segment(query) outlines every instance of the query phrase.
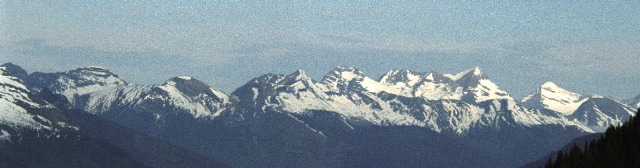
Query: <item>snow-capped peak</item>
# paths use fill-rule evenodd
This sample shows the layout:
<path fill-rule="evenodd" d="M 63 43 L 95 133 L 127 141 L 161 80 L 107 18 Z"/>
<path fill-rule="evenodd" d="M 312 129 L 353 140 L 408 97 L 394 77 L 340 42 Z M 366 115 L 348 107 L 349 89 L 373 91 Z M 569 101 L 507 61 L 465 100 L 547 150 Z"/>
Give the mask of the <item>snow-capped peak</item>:
<path fill-rule="evenodd" d="M 583 96 L 576 93 L 570 92 L 566 90 L 561 88 L 552 82 L 546 82 L 535 92 L 526 97 L 522 101 L 522 105 L 529 108 L 541 108 L 550 110 L 562 113 L 564 115 L 569 115 L 573 113 L 588 97 Z"/>
<path fill-rule="evenodd" d="M 122 85 L 127 85 L 127 83 L 121 79 L 115 74 L 106 69 L 99 67 L 84 67 L 64 72 L 52 73 L 47 73 L 35 72 L 29 75 L 28 80 L 24 81 L 32 90 L 39 90 L 43 88 L 48 88 L 55 93 L 64 95 L 73 104 L 76 97 L 103 90 L 107 90 Z"/>
<path fill-rule="evenodd" d="M 383 75 L 380 79 L 380 83 L 387 85 L 395 85 L 401 83 L 407 86 L 412 86 L 421 81 L 421 77 L 425 75 L 422 73 L 409 70 L 392 70 Z"/>
<path fill-rule="evenodd" d="M 180 76 L 176 77 L 184 80 L 192 80 L 192 77 L 186 76 Z"/>
<path fill-rule="evenodd" d="M 188 76 L 178 76 L 171 78 L 165 82 L 165 85 L 174 85 L 178 82 L 192 81 L 204 84 L 205 83 L 200 82 L 200 81 Z"/>
<path fill-rule="evenodd" d="M 314 90 L 317 90 L 315 81 L 314 81 L 307 75 L 305 71 L 301 70 L 297 70 L 297 71 L 285 76 L 282 80 L 277 82 L 278 85 L 284 85 L 288 86 L 292 88 L 297 88 L 299 89 L 306 88 Z"/>
<path fill-rule="evenodd" d="M 382 76 L 381 76 L 379 81 L 380 85 L 384 86 L 384 91 L 395 94 L 409 97 L 413 97 L 414 86 L 422 81 L 425 74 L 420 72 L 417 72 L 409 70 L 391 70 L 386 73 Z"/>
<path fill-rule="evenodd" d="M 361 71 L 355 68 L 344 66 L 336 66 L 336 67 L 324 76 L 321 82 L 329 91 L 346 91 L 348 86 L 349 82 L 354 79 L 362 79 L 366 77 L 366 75 Z"/>
<path fill-rule="evenodd" d="M 555 83 L 549 81 L 547 82 L 546 82 L 542 85 L 541 86 L 542 89 L 551 90 L 567 91 L 563 89 L 556 85 Z"/>
<path fill-rule="evenodd" d="M 355 68 L 343 66 L 336 66 L 336 67 L 324 76 L 322 80 L 322 83 L 331 83 L 339 81 L 347 81 L 347 82 L 355 78 L 361 78 L 365 77 L 365 74 L 361 71 Z"/>
<path fill-rule="evenodd" d="M 496 84 L 489 80 L 488 76 L 477 67 L 461 72 L 451 77 L 457 85 L 461 87 L 463 92 L 461 99 L 465 101 L 476 102 L 480 102 L 489 100 L 502 99 L 513 100 L 513 98 L 505 91 L 499 88 Z"/>
<path fill-rule="evenodd" d="M 483 78 L 487 78 L 486 74 L 483 72 L 482 72 L 480 68 L 476 66 L 475 68 L 463 71 L 454 75 L 446 75 L 448 76 L 453 80 L 459 80 L 464 77 L 472 77 Z"/>
<path fill-rule="evenodd" d="M 482 75 L 483 73 L 477 65 L 475 68 L 473 68 L 471 72 L 473 72 L 473 75 Z"/>
<path fill-rule="evenodd" d="M 203 82 L 191 77 L 185 76 L 178 76 L 170 79 L 166 82 L 161 87 L 168 91 L 172 90 L 174 89 L 168 89 L 168 87 L 176 88 L 175 89 L 183 94 L 190 96 L 197 96 L 201 94 L 206 94 L 211 96 L 220 97 L 229 97 L 223 93 L 212 88 L 208 85 Z M 175 93 L 169 92 L 171 94 L 179 94 Z"/>

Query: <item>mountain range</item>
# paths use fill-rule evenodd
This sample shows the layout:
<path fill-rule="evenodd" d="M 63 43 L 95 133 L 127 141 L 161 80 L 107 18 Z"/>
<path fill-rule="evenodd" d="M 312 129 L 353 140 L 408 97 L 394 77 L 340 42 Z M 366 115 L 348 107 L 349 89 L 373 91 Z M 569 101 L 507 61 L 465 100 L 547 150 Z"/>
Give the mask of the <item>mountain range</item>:
<path fill-rule="evenodd" d="M 145 167 L 132 158 L 118 148 L 101 140 L 87 136 L 60 111 L 43 100 L 36 97 L 28 91 L 26 86 L 5 67 L 0 67 L 0 111 L 0 166 L 5 167 L 50 167 L 83 166 L 105 167 L 109 165 L 114 166 L 126 166 Z"/>
<path fill-rule="evenodd" d="M 102 67 L 88 67 L 62 72 L 49 73 L 37 72 L 29 74 L 19 66 L 8 63 L 1 66 L 8 72 L 3 74 L 2 86 L 23 82 L 20 86 L 13 89 L 29 94 L 49 93 L 58 98 L 45 101 L 45 106 L 58 109 L 72 109 L 160 140 L 180 148 L 198 153 L 235 167 L 503 167 L 514 167 L 536 160 L 559 148 L 576 137 L 604 131 L 608 126 L 622 123 L 635 113 L 639 98 L 623 102 L 600 95 L 582 95 L 567 91 L 548 81 L 521 101 L 515 99 L 490 80 L 488 75 L 476 67 L 456 74 L 427 73 L 408 70 L 392 70 L 374 80 L 355 67 L 337 66 L 317 82 L 300 69 L 288 75 L 267 74 L 254 78 L 231 93 L 224 93 L 192 77 L 180 76 L 169 79 L 162 84 L 150 85 L 132 84 L 122 80 L 115 74 Z M 3 112 L 3 124 L 14 128 L 15 123 L 35 123 L 11 116 L 17 112 Z M 10 91 L 2 92 L 3 108 L 12 108 L 19 96 Z M 19 137 L 20 135 L 8 133 L 9 128 L 1 127 L 3 132 L 0 137 Z"/>
<path fill-rule="evenodd" d="M 136 131 L 103 119 L 80 110 L 71 109 L 66 97 L 52 92 L 48 89 L 42 89 L 36 94 L 28 90 L 23 82 L 26 72 L 17 66 L 10 64 L 4 64 L 0 69 L 0 167 L 225 167 L 227 166 L 209 157 L 176 146 L 159 139 L 145 135 Z"/>

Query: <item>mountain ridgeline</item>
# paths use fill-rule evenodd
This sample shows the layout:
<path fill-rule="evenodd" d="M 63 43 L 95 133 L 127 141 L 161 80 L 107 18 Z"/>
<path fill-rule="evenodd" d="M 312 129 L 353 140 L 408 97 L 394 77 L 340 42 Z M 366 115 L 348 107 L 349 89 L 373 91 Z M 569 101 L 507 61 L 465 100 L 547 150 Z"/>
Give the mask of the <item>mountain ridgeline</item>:
<path fill-rule="evenodd" d="M 42 99 L 30 93 L 17 76 L 25 76 L 19 71 L 10 71 L 13 67 L 0 67 L 0 167 L 126 167 L 147 167 L 120 149 L 100 139 L 89 136 L 60 110 L 51 106 Z"/>
<path fill-rule="evenodd" d="M 521 101 L 516 100 L 489 79 L 478 67 L 455 74 L 426 73 L 408 70 L 393 70 L 374 80 L 356 68 L 337 66 L 318 81 L 312 80 L 302 69 L 289 74 L 266 74 L 253 79 L 229 94 L 219 91 L 194 78 L 183 76 L 171 78 L 162 84 L 142 85 L 127 83 L 106 69 L 98 67 L 80 68 L 64 72 L 46 73 L 37 72 L 29 74 L 18 66 L 11 64 L 1 66 L 20 75 L 14 77 L 25 82 L 24 90 L 35 93 L 46 93 L 58 98 L 47 100 L 53 106 L 72 109 L 162 140 L 174 145 L 215 159 L 233 167 L 514 167 L 536 160 L 559 148 L 576 137 L 604 131 L 608 125 L 615 125 L 627 120 L 635 111 L 625 103 L 599 95 L 581 95 L 567 91 L 550 82 L 545 84 Z"/>
<path fill-rule="evenodd" d="M 5 64 L 0 69 L 0 167 L 159 167 L 223 167 L 227 166 L 209 157 L 170 144 L 157 138 L 151 137 L 77 109 L 71 109 L 71 105 L 66 97 L 52 92 L 47 88 L 41 89 L 36 95 L 28 90 L 21 79 L 27 76 L 25 71 L 21 71 L 19 67 Z"/>

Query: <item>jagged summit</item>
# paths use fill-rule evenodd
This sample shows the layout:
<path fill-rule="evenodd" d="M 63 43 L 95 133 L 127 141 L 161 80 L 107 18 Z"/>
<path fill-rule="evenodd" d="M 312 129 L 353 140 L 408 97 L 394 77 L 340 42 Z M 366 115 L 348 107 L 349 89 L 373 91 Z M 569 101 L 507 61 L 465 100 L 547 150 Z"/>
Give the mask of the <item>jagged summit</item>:
<path fill-rule="evenodd" d="M 305 71 L 299 69 L 288 75 L 284 76 L 284 79 L 279 83 L 277 84 L 284 85 L 292 85 L 292 87 L 302 88 L 306 88 L 314 86 L 316 82 L 307 75 Z"/>
<path fill-rule="evenodd" d="M 285 75 L 280 74 L 275 74 L 269 73 L 256 77 L 250 80 L 247 84 L 251 84 L 251 83 L 255 84 L 262 83 L 274 83 L 279 81 L 282 80 Z"/>
<path fill-rule="evenodd" d="M 351 67 L 347 66 L 336 66 L 326 74 L 323 76 L 323 80 L 328 76 L 337 76 L 335 75 L 341 76 L 342 73 L 346 73 L 357 74 L 363 75 L 363 72 L 356 68 Z"/>
<path fill-rule="evenodd" d="M 360 70 L 359 69 L 347 66 L 336 66 L 335 68 L 330 71 L 323 77 L 323 81 L 327 76 L 338 76 L 346 78 L 346 79 L 350 79 L 356 77 L 362 77 L 366 76 L 365 73 Z"/>
<path fill-rule="evenodd" d="M 239 155 L 250 153 L 256 149 L 285 149 L 287 153 L 296 148 L 282 148 L 281 144 L 290 144 L 296 146 L 308 146 L 306 144 L 290 143 L 289 136 L 295 135 L 293 140 L 303 138 L 306 142 L 308 137 L 317 137 L 320 146 L 344 135 L 370 128 L 387 130 L 409 128 L 417 130 L 427 130 L 435 135 L 472 140 L 467 144 L 491 147 L 488 151 L 494 151 L 501 156 L 516 155 L 535 147 L 551 144 L 547 139 L 555 139 L 594 132 L 588 123 L 598 122 L 603 117 L 591 118 L 579 118 L 580 114 L 591 116 L 595 113 L 607 115 L 625 113 L 602 111 L 601 106 L 620 106 L 610 101 L 592 101 L 584 106 L 585 110 L 573 116 L 555 115 L 539 110 L 527 109 L 516 103 L 509 95 L 488 79 L 487 75 L 477 67 L 454 75 L 445 75 L 434 72 L 425 73 L 408 70 L 393 70 L 388 72 L 379 80 L 373 80 L 355 67 L 337 66 L 323 77 L 322 82 L 315 82 L 301 69 L 288 74 L 266 74 L 252 79 L 229 95 L 219 94 L 207 84 L 189 76 L 179 76 L 168 79 L 163 85 L 144 85 L 105 83 L 106 78 L 99 74 L 108 74 L 106 69 L 91 67 L 58 73 L 40 74 L 38 84 L 44 84 L 54 92 L 75 100 L 72 106 L 153 135 L 165 136 L 172 142 L 184 143 L 191 148 L 216 149 L 221 146 L 230 147 L 240 146 L 249 151 L 241 151 Z M 545 83 L 537 90 L 538 100 L 565 102 L 549 96 L 562 92 L 554 83 Z M 206 146 L 220 141 L 226 141 L 234 136 L 242 136 L 240 140 L 232 139 L 246 146 L 225 143 L 218 146 Z M 391 136 L 392 142 L 420 133 L 411 131 L 396 136 L 385 133 L 382 137 Z M 188 135 L 214 137 L 205 139 L 190 139 Z M 505 154 L 512 147 L 526 149 Z M 274 148 L 262 148 L 264 144 L 272 144 L 276 142 Z M 610 123 L 622 121 L 613 116 Z M 223 155 L 234 152 L 216 151 Z M 311 144 L 311 152 L 319 151 Z M 352 142 L 361 142 L 373 138 L 368 138 Z M 415 145 L 405 145 L 412 150 Z M 220 131 L 211 127 L 226 129 Z M 521 134 L 528 131 L 532 134 Z M 516 140 L 520 143 L 509 143 Z M 483 138 L 490 139 L 476 141 Z"/>
<path fill-rule="evenodd" d="M 325 74 L 320 83 L 324 84 L 327 88 L 328 90 L 337 91 L 346 91 L 351 80 L 358 79 L 366 78 L 366 76 L 363 72 L 358 69 L 346 66 L 336 66 L 335 68 L 326 74 Z"/>
<path fill-rule="evenodd" d="M 454 75 L 444 75 L 454 81 L 457 86 L 461 88 L 461 90 L 454 91 L 455 95 L 461 95 L 460 99 L 464 101 L 471 102 L 481 102 L 491 100 L 503 99 L 510 100 L 514 100 L 507 92 L 503 90 L 497 85 L 491 81 L 489 79 L 488 75 L 480 70 L 480 68 L 476 67 L 471 69 L 458 73 Z"/>
<path fill-rule="evenodd" d="M 475 67 L 475 68 L 461 72 L 453 76 L 452 79 L 456 81 L 462 85 L 469 85 L 465 83 L 474 84 L 470 82 L 473 82 L 478 81 L 482 79 L 488 79 L 488 75 L 485 73 L 481 71 L 479 67 Z"/>
<path fill-rule="evenodd" d="M 482 72 L 480 68 L 476 66 L 472 69 L 466 70 L 461 72 L 454 75 L 446 75 L 448 76 L 453 80 L 459 80 L 463 78 L 470 78 L 485 79 L 489 77 L 483 72 Z"/>
<path fill-rule="evenodd" d="M 384 75 L 380 77 L 379 81 L 384 84 L 386 83 L 393 84 L 400 83 L 404 83 L 409 86 L 412 86 L 419 82 L 420 82 L 421 78 L 425 75 L 424 73 L 408 70 L 393 70 L 389 71 Z"/>
<path fill-rule="evenodd" d="M 296 85 L 296 87 L 306 87 L 310 85 L 315 85 L 315 82 L 307 75 L 305 71 L 301 70 L 297 70 L 287 75 L 277 74 L 273 74 L 269 73 L 252 79 L 244 85 L 234 91 L 234 93 L 240 91 L 238 90 L 243 90 L 253 88 L 278 87 L 276 86 L 291 86 Z"/>
<path fill-rule="evenodd" d="M 434 72 L 425 73 L 416 71 L 398 69 L 389 71 L 380 77 L 379 81 L 373 80 L 356 68 L 345 66 L 336 66 L 324 76 L 320 82 L 313 81 L 304 70 L 297 70 L 287 75 L 279 74 L 267 74 L 254 78 L 228 95 L 218 91 L 203 82 L 188 76 L 179 76 L 168 79 L 164 84 L 145 87 L 129 87 L 123 82 L 118 84 L 114 74 L 103 68 L 97 67 L 87 67 L 60 73 L 53 73 L 40 79 L 50 82 L 47 86 L 57 93 L 61 93 L 71 99 L 78 98 L 88 95 L 97 98 L 91 100 L 102 101 L 99 94 L 106 94 L 115 97 L 122 93 L 127 93 L 135 97 L 157 98 L 159 100 L 175 100 L 174 104 L 191 104 L 196 108 L 201 99 L 209 97 L 216 103 L 209 109 L 221 109 L 233 99 L 244 106 L 256 106 L 255 110 L 263 108 L 257 106 L 272 107 L 293 112 L 303 112 L 307 110 L 323 110 L 343 112 L 352 116 L 365 117 L 377 121 L 387 120 L 376 115 L 396 116 L 396 112 L 409 107 L 402 107 L 396 102 L 384 102 L 395 97 L 401 97 L 407 100 L 445 101 L 458 102 L 473 105 L 485 103 L 498 103 L 515 104 L 512 97 L 497 85 L 488 79 L 487 74 L 477 67 L 452 75 L 445 75 Z M 585 98 L 590 98 L 594 96 L 582 96 L 565 90 L 550 82 L 546 82 L 539 87 L 536 92 L 523 100 L 522 106 L 539 109 L 546 109 L 562 113 L 566 116 L 576 110 Z M 200 110 L 196 116 L 213 114 L 215 110 Z M 403 118 L 402 123 L 424 123 Z M 380 113 L 373 115 L 367 114 L 372 110 L 376 110 Z M 108 91 L 117 86 L 117 92 Z M 115 79 L 110 82 L 104 79 Z M 148 93 L 154 93 L 149 96 L 144 96 Z M 498 109 L 505 108 L 497 105 Z M 102 76 L 107 73 L 107 77 Z M 187 108 L 192 106 L 180 107 Z M 404 113 L 400 115 L 409 115 Z"/>
<path fill-rule="evenodd" d="M 473 72 L 473 75 L 480 76 L 478 75 L 482 75 L 484 74 L 478 66 L 475 67 L 469 72 Z"/>

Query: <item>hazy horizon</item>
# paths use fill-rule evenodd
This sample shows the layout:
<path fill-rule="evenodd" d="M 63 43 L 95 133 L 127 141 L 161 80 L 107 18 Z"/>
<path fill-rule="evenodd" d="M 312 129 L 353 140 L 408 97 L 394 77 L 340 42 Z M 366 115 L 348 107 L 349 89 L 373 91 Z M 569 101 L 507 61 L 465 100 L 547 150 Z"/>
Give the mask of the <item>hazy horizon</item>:
<path fill-rule="evenodd" d="M 597 94 L 625 100 L 640 94 L 640 67 L 640 21 L 639 2 L 583 2 L 579 3 L 557 2 L 460 3 L 456 2 L 306 2 L 284 3 L 224 2 L 211 3 L 197 2 L 22 2 L 0 1 L 0 63 L 12 62 L 30 71 L 53 72 L 64 71 L 87 66 L 99 66 L 107 68 L 128 82 L 140 84 L 159 84 L 174 76 L 191 76 L 228 93 L 253 78 L 267 73 L 288 74 L 298 69 L 305 70 L 314 80 L 318 80 L 337 65 L 358 68 L 374 79 L 393 69 L 405 69 L 423 72 L 456 73 L 478 66 L 497 84 L 514 97 L 519 99 L 534 91 L 543 83 L 551 81 L 570 91 L 582 94 Z"/>

